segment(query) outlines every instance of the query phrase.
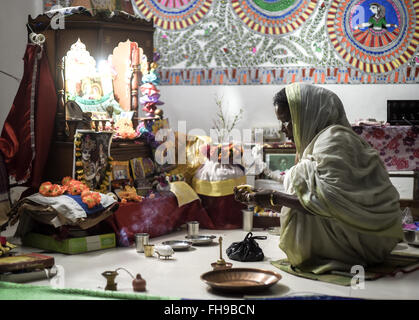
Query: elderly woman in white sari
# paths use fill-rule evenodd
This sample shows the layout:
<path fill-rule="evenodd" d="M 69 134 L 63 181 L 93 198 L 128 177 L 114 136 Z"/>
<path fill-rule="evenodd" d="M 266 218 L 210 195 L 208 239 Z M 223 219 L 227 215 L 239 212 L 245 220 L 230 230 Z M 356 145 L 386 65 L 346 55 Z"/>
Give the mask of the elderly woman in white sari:
<path fill-rule="evenodd" d="M 364 140 L 353 131 L 346 117 L 342 103 L 336 94 L 326 89 L 307 84 L 293 83 L 275 95 L 274 104 L 277 117 L 282 123 L 282 131 L 295 142 L 298 161 L 287 173 L 284 180 L 285 193 L 268 190 L 248 190 L 236 188 L 235 195 L 237 200 L 246 204 L 254 204 L 281 212 L 280 248 L 285 252 L 291 265 L 305 271 L 316 273 L 322 273 L 332 270 L 349 271 L 353 265 L 372 265 L 382 263 L 402 237 L 401 214 L 399 202 L 399 194 L 390 181 L 389 176 L 377 152 Z"/>

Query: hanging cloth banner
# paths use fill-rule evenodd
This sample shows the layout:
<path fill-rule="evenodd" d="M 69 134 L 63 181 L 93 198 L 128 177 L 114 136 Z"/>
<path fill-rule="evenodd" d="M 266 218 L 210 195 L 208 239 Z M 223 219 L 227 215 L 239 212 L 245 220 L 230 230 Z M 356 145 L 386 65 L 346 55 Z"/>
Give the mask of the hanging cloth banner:
<path fill-rule="evenodd" d="M 12 181 L 18 184 L 24 184 L 29 187 L 37 188 L 41 184 L 44 169 L 47 159 L 53 133 L 57 102 L 55 86 L 50 71 L 47 57 L 41 46 L 34 44 L 28 44 L 26 50 L 24 58 L 24 71 L 22 79 L 11 109 L 5 121 L 0 140 L 0 149 L 3 153 L 7 169 Z"/>

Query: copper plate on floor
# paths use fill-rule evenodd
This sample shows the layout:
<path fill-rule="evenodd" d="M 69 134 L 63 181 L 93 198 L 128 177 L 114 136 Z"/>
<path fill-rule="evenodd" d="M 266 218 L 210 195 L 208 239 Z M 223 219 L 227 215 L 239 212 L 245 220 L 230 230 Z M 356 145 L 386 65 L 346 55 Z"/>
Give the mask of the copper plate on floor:
<path fill-rule="evenodd" d="M 233 268 L 229 269 L 209 271 L 201 275 L 201 279 L 209 285 L 212 289 L 223 291 L 241 293 L 258 291 L 267 289 L 276 283 L 281 279 L 281 275 L 275 272 L 267 270 L 251 268 Z"/>

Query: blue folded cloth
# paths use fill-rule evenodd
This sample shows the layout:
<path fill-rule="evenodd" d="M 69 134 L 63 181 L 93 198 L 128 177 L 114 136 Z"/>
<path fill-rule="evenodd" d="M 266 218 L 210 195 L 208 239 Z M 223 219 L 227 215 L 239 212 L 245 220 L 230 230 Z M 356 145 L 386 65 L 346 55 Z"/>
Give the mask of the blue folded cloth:
<path fill-rule="evenodd" d="M 100 204 L 90 209 L 89 209 L 87 204 L 82 201 L 81 196 L 82 195 L 75 195 L 65 194 L 65 196 L 67 196 L 71 198 L 75 201 L 76 201 L 79 206 L 85 211 L 87 215 L 90 215 L 104 210 L 104 208 L 102 204 Z"/>

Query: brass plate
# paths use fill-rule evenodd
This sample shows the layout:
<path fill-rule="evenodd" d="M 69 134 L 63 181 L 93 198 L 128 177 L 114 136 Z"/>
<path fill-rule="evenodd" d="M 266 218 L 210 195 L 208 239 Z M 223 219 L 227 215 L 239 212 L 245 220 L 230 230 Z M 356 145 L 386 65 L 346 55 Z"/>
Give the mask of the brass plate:
<path fill-rule="evenodd" d="M 201 275 L 201 279 L 211 287 L 216 290 L 230 292 L 238 292 L 242 293 L 249 292 L 253 292 L 267 289 L 276 283 L 281 279 L 281 275 L 275 272 L 267 270 L 250 268 L 233 268 L 229 269 L 209 271 Z"/>

